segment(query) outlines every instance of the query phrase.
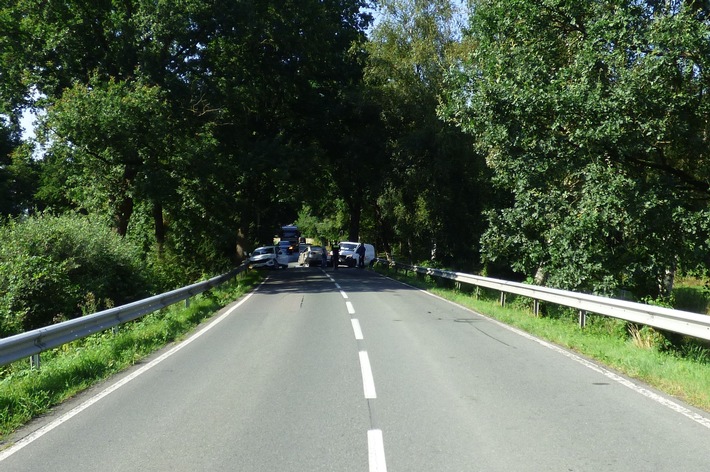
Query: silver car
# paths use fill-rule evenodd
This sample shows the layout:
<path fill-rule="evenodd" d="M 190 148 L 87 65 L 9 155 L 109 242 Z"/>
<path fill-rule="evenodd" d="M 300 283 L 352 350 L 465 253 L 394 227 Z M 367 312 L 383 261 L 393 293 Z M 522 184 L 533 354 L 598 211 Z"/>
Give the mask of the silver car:
<path fill-rule="evenodd" d="M 302 266 L 322 266 L 324 249 L 323 247 L 315 245 L 308 245 L 299 255 L 298 263 Z"/>

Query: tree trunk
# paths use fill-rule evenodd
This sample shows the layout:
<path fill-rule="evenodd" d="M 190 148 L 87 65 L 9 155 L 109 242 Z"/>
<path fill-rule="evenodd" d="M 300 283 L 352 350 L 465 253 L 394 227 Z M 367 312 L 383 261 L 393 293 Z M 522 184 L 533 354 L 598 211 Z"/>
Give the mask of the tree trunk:
<path fill-rule="evenodd" d="M 359 235 L 360 225 L 362 210 L 362 199 L 358 196 L 356 196 L 347 203 L 350 215 L 348 230 L 348 240 L 355 242 L 359 241 Z"/>
<path fill-rule="evenodd" d="M 235 262 L 240 263 L 244 261 L 246 252 L 245 249 L 246 243 L 246 239 L 242 228 L 238 228 L 236 237 L 237 237 L 236 243 L 235 254 Z"/>
<path fill-rule="evenodd" d="M 376 219 L 378 227 L 377 229 L 378 241 L 376 242 L 380 243 L 382 247 L 379 249 L 384 251 L 388 260 L 392 261 L 391 256 L 392 252 L 390 242 L 389 233 L 390 235 L 389 226 L 387 222 L 386 222 L 379 205 L 375 205 L 375 209 Z M 376 250 L 378 249 L 376 246 Z"/>
<path fill-rule="evenodd" d="M 110 202 L 116 207 L 113 217 L 116 227 L 116 231 L 121 237 L 125 236 L 128 231 L 128 224 L 131 220 L 131 216 L 133 216 L 133 198 L 130 191 L 134 180 L 138 174 L 138 170 L 136 166 L 128 165 L 123 170 L 123 174 L 119 187 L 117 196 Z"/>

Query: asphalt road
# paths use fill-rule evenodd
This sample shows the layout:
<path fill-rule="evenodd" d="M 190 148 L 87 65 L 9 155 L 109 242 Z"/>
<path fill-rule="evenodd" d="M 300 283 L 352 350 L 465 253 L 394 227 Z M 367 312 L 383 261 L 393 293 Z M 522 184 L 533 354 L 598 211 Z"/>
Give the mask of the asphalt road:
<path fill-rule="evenodd" d="M 106 384 L 81 395 L 18 434 L 16 445 L 0 452 L 0 470 L 19 471 L 429 471 L 710 471 L 710 417 L 636 382 L 632 382 L 568 352 L 522 334 L 469 311 L 366 270 L 346 269 L 293 268 L 274 272 L 257 291 L 224 310 L 189 339 L 158 354 Z"/>

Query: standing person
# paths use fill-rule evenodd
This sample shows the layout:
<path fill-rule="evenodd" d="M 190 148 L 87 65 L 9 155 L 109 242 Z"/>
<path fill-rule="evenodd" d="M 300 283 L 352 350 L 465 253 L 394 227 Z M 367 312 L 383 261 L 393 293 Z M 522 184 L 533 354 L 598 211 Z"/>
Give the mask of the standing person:
<path fill-rule="evenodd" d="M 322 250 L 322 256 L 321 267 L 325 269 L 327 267 L 328 257 L 328 241 L 326 238 L 322 237 L 320 239 Z"/>
<path fill-rule="evenodd" d="M 331 259 L 333 264 L 333 269 L 336 270 L 338 269 L 339 261 L 339 249 L 340 251 L 339 243 L 335 242 L 332 246 L 332 255 Z"/>
<path fill-rule="evenodd" d="M 359 268 L 363 269 L 365 265 L 364 263 L 365 255 L 366 250 L 364 245 L 361 241 L 355 251 L 358 256 L 358 268 Z"/>

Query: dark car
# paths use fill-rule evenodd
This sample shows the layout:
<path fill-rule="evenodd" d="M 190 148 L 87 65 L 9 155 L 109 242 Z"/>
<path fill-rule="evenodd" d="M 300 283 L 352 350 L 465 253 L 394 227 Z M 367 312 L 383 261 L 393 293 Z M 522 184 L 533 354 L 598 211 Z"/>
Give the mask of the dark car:
<path fill-rule="evenodd" d="M 298 261 L 299 253 L 299 243 L 295 240 L 282 240 L 278 242 L 278 246 L 288 257 L 289 262 L 294 262 Z"/>

